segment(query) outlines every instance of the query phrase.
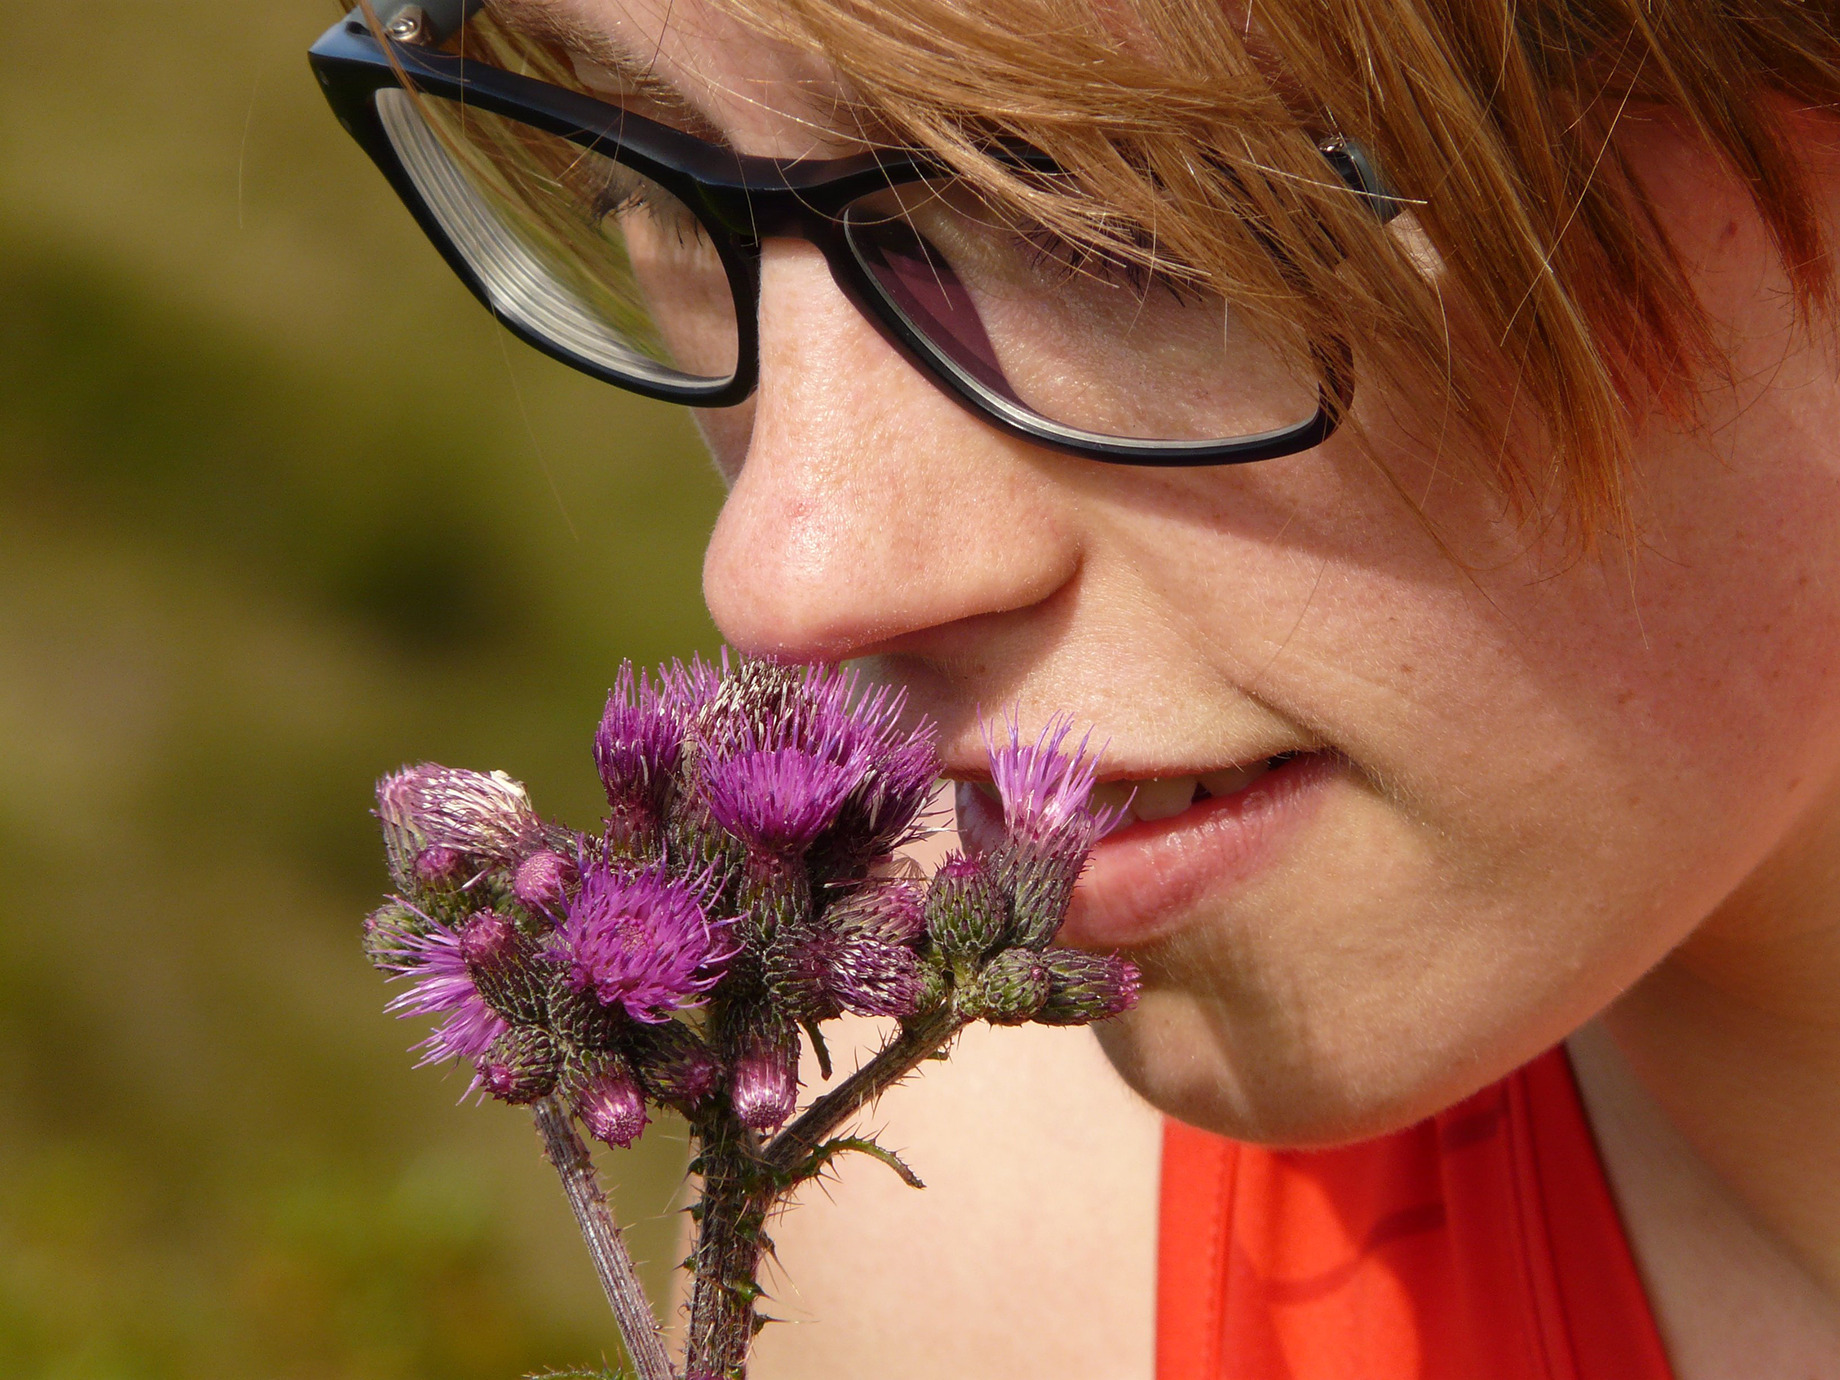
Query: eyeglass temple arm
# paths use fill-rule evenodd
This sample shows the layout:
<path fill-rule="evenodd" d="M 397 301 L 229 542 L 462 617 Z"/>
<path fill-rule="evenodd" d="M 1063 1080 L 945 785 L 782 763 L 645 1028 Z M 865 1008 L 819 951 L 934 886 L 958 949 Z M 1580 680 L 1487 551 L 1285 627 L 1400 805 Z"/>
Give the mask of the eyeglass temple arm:
<path fill-rule="evenodd" d="M 385 33 L 402 35 L 417 43 L 432 45 L 443 43 L 484 7 L 485 0 L 381 0 L 374 6 L 380 25 Z"/>

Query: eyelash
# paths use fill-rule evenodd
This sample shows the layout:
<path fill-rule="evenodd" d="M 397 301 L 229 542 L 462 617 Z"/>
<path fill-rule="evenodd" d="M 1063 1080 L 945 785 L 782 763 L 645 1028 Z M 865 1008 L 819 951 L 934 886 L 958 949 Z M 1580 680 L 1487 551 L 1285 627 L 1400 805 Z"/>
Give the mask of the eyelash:
<path fill-rule="evenodd" d="M 1049 274 L 1063 283 L 1085 278 L 1119 286 L 1141 295 L 1159 287 L 1180 302 L 1186 303 L 1197 295 L 1193 286 L 1173 274 L 1160 270 L 1140 261 L 1116 257 L 1090 245 L 1077 243 L 1040 225 L 1016 231 L 1017 242 L 1029 254 L 1031 270 Z"/>

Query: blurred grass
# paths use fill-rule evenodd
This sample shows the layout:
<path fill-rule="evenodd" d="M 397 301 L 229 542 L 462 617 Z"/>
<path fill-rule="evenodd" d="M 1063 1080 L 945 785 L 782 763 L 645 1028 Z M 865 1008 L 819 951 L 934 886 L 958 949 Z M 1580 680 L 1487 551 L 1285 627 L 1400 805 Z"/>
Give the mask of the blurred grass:
<path fill-rule="evenodd" d="M 526 1117 L 501 1107 L 455 1106 L 462 1079 L 410 1070 L 413 1029 L 380 1014 L 385 988 L 358 955 L 356 922 L 385 882 L 367 805 L 379 772 L 421 757 L 513 771 L 549 813 L 586 823 L 597 807 L 587 739 L 618 658 L 654 660 L 715 644 L 697 590 L 700 549 L 720 496 L 684 417 L 572 376 L 504 337 L 462 291 L 319 101 L 303 52 L 334 12 L 315 0 L 244 6 L 99 0 L 86 7 L 15 6 L 0 59 L 0 774 L 0 846 L 10 871 L 0 898 L 0 1376 L 76 1380 L 182 1377 L 510 1377 L 611 1352 L 612 1327 Z M 633 1154 L 604 1162 L 656 1282 L 670 1261 L 681 1150 L 662 1126 Z"/>

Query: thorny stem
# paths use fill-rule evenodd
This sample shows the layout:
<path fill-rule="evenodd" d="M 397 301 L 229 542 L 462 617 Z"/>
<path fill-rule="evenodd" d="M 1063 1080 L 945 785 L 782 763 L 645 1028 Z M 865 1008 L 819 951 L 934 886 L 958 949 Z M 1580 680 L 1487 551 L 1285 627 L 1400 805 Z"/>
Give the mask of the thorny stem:
<path fill-rule="evenodd" d="M 763 1149 L 725 1110 L 697 1125 L 704 1190 L 696 1251 L 687 1369 L 691 1379 L 743 1380 L 749 1345 L 760 1324 L 753 1310 L 759 1291 L 755 1280 L 762 1256 L 771 1249 L 763 1230 L 775 1207 L 795 1189 L 810 1155 L 853 1115 L 947 1044 L 966 1023 L 947 1008 L 907 1025 L 866 1064 L 817 1101 Z"/>
<path fill-rule="evenodd" d="M 948 1006 L 906 1025 L 877 1054 L 826 1095 L 816 1101 L 777 1136 L 765 1149 L 764 1158 L 778 1174 L 788 1174 L 851 1116 L 946 1045 L 967 1023 Z"/>
<path fill-rule="evenodd" d="M 537 1102 L 532 1110 L 546 1156 L 558 1173 L 639 1380 L 677 1380 L 667 1355 L 657 1320 L 602 1193 L 589 1152 L 574 1129 L 567 1109 L 552 1095 Z"/>

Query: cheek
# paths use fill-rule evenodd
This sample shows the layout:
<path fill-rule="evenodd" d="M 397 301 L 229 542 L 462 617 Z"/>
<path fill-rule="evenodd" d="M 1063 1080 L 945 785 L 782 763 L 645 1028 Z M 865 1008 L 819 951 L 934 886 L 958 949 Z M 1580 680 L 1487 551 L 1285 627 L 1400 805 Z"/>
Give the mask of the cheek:
<path fill-rule="evenodd" d="M 1143 1093 L 1182 1118 L 1237 1136 L 1304 1145 L 1373 1135 L 1430 1113 L 1524 1062 L 1587 1020 L 1695 929 L 1774 848 L 1840 772 L 1840 704 L 1830 690 L 1840 665 L 1840 492 L 1822 463 L 1819 433 L 1840 418 L 1808 419 L 1783 406 L 1721 431 L 1718 445 L 1658 447 L 1648 457 L 1671 481 L 1651 491 L 1644 545 L 1594 561 L 1534 550 L 1508 532 L 1490 554 L 1487 521 L 1443 524 L 1468 541 L 1461 568 L 1396 527 L 1383 538 L 1350 522 L 1274 541 L 1246 524 L 1213 535 L 1216 564 L 1193 566 L 1165 596 L 1175 607 L 1209 608 L 1209 629 L 1196 631 L 1223 676 L 1316 730 L 1355 765 L 1281 864 L 1141 958 L 1148 978 L 1142 1007 L 1104 1030 L 1109 1052 Z M 1342 512 L 1375 512 L 1374 499 L 1341 492 Z"/>

